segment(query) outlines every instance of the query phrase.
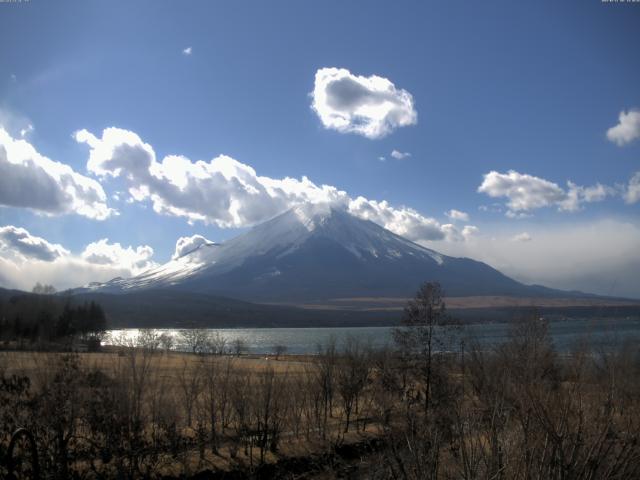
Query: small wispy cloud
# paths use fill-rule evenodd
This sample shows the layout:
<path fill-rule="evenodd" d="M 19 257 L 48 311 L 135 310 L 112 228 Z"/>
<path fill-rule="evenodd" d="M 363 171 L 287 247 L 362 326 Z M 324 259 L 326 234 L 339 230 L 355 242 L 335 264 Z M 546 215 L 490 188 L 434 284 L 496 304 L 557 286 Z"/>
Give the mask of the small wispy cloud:
<path fill-rule="evenodd" d="M 469 214 L 465 212 L 454 209 L 452 209 L 447 212 L 444 214 L 452 220 L 457 220 L 465 222 L 469 222 Z"/>
<path fill-rule="evenodd" d="M 625 145 L 635 140 L 640 138 L 640 110 L 629 110 L 628 112 L 622 111 L 619 115 L 619 123 L 607 130 L 607 138 L 612 142 L 619 146 Z"/>
<path fill-rule="evenodd" d="M 384 162 L 386 161 L 386 157 L 384 156 L 379 156 L 378 159 L 379 161 Z"/>
<path fill-rule="evenodd" d="M 630 179 L 623 195 L 625 202 L 629 204 L 640 202 L 640 171 L 638 171 Z"/>
<path fill-rule="evenodd" d="M 505 213 L 505 217 L 512 219 L 524 219 L 532 217 L 534 215 L 521 212 L 515 212 L 511 210 L 507 210 Z"/>
<path fill-rule="evenodd" d="M 20 130 L 20 136 L 23 138 L 34 130 L 34 128 L 32 124 L 28 124 L 28 125 Z"/>
<path fill-rule="evenodd" d="M 395 159 L 400 160 L 411 157 L 411 153 L 407 152 L 401 152 L 397 150 L 394 149 L 391 153 L 390 155 Z"/>
<path fill-rule="evenodd" d="M 532 240 L 532 239 L 531 235 L 527 232 L 523 232 L 521 233 L 516 235 L 512 237 L 512 241 L 517 242 L 528 242 Z"/>
<path fill-rule="evenodd" d="M 190 46 L 182 50 L 183 55 L 190 56 L 192 53 L 192 47 Z"/>
<path fill-rule="evenodd" d="M 489 205 L 480 205 L 478 208 L 479 211 L 493 213 L 502 213 L 503 209 L 502 204 L 498 203 L 493 203 Z"/>

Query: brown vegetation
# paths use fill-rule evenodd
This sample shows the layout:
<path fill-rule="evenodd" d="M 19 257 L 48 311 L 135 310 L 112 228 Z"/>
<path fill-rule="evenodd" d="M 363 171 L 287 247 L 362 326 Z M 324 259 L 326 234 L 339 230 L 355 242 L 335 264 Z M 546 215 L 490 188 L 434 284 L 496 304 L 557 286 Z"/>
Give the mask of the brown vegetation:
<path fill-rule="evenodd" d="M 279 459 L 305 456 L 318 459 L 305 467 L 330 479 L 337 466 L 331 454 L 351 443 L 378 438 L 376 450 L 363 454 L 374 460 L 362 473 L 362 478 L 443 479 L 635 479 L 640 473 L 640 360 L 636 344 L 610 352 L 595 352 L 580 344 L 571 355 L 559 356 L 554 350 L 545 321 L 534 315 L 514 323 L 509 340 L 491 349 L 478 347 L 449 322 L 438 285 L 425 285 L 406 309 L 403 324 L 396 332 L 396 349 L 374 350 L 352 338 L 340 346 L 333 341 L 319 347 L 317 355 L 305 357 L 281 356 L 278 361 L 203 348 L 194 331 L 193 353 L 166 352 L 158 333 L 146 330 L 137 340 L 109 353 L 54 353 L 2 352 L 0 359 L 0 476 L 7 474 L 8 465 L 26 478 L 34 467 L 27 435 L 21 435 L 10 457 L 8 451 L 12 433 L 24 426 L 34 439 L 41 478 L 149 478 L 164 475 L 189 476 L 201 471 L 234 470 L 248 474 Z"/>
<path fill-rule="evenodd" d="M 449 297 L 445 298 L 448 308 L 453 309 L 467 309 L 517 307 L 530 308 L 561 307 L 638 307 L 640 303 L 636 300 L 619 299 L 607 297 L 535 297 L 492 296 L 487 295 L 481 296 Z M 402 311 L 408 299 L 401 297 L 351 297 L 347 298 L 332 298 L 323 303 L 287 304 L 314 310 L 375 310 Z"/>

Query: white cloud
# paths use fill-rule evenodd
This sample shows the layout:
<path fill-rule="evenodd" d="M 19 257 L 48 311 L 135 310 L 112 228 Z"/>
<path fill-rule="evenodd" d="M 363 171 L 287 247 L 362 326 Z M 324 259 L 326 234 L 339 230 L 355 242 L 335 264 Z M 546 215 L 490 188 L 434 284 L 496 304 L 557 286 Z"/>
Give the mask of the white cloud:
<path fill-rule="evenodd" d="M 215 243 L 201 235 L 197 234 L 189 237 L 181 237 L 177 240 L 174 255 L 173 253 L 172 259 L 177 259 L 193 251 L 202 245 L 212 245 Z"/>
<path fill-rule="evenodd" d="M 401 152 L 397 150 L 394 149 L 391 153 L 390 155 L 395 159 L 400 160 L 411 157 L 411 153 L 407 152 Z"/>
<path fill-rule="evenodd" d="M 540 178 L 511 170 L 507 173 L 500 173 L 496 171 L 492 171 L 484 175 L 484 179 L 482 183 L 478 188 L 478 192 L 486 194 L 493 198 L 504 197 L 508 198 L 507 206 L 513 211 L 528 210 L 549 206 L 557 203 L 565 199 L 565 192 L 556 184 Z"/>
<path fill-rule="evenodd" d="M 459 221 L 468 222 L 469 220 L 469 214 L 465 212 L 454 209 L 452 209 L 447 212 L 445 212 L 445 215 L 454 221 Z"/>
<path fill-rule="evenodd" d="M 353 75 L 347 69 L 331 68 L 322 68 L 316 71 L 314 89 L 312 96 L 312 108 L 316 112 L 325 128 L 337 130 L 342 133 L 355 133 L 371 139 L 382 138 L 397 128 L 417 124 L 417 116 L 412 95 L 405 90 L 396 88 L 390 80 L 374 75 L 368 77 Z"/>
<path fill-rule="evenodd" d="M 479 205 L 478 210 L 483 212 L 498 213 L 502 213 L 503 211 L 503 206 L 499 203 L 493 203 L 490 205 Z"/>
<path fill-rule="evenodd" d="M 625 189 L 624 195 L 625 203 L 632 204 L 640 201 L 640 170 L 631 177 Z"/>
<path fill-rule="evenodd" d="M 182 50 L 182 53 L 187 56 L 190 56 L 192 53 L 192 47 L 190 46 Z"/>
<path fill-rule="evenodd" d="M 560 211 L 576 211 L 580 209 L 583 203 L 597 202 L 603 200 L 608 196 L 617 194 L 615 189 L 598 183 L 593 186 L 585 187 L 576 185 L 572 181 L 567 182 L 567 190 L 563 189 L 556 183 L 534 176 L 511 170 L 506 173 L 492 171 L 484 175 L 484 180 L 478 188 L 478 192 L 486 194 L 491 197 L 496 198 L 504 197 L 508 199 L 507 205 L 509 209 L 506 214 L 509 218 L 523 218 L 530 210 L 554 206 Z"/>
<path fill-rule="evenodd" d="M 43 238 L 31 235 L 28 231 L 23 228 L 8 225 L 0 228 L 0 251 L 5 255 L 11 257 L 19 256 L 22 259 L 35 259 L 43 261 L 52 261 L 62 256 L 68 255 L 70 253 L 60 245 L 50 243 Z"/>
<path fill-rule="evenodd" d="M 523 212 L 515 212 L 511 210 L 507 210 L 505 213 L 505 216 L 512 219 L 523 219 L 532 217 L 532 214 L 528 214 Z"/>
<path fill-rule="evenodd" d="M 34 130 L 33 123 L 31 119 L 23 114 L 4 107 L 0 107 L 0 128 L 2 128 L 11 136 L 15 138 L 22 138 Z"/>
<path fill-rule="evenodd" d="M 0 205 L 31 209 L 43 214 L 52 215 L 74 213 L 101 221 L 114 213 L 107 205 L 105 192 L 97 181 L 77 173 L 68 165 L 54 161 L 38 153 L 34 147 L 24 139 L 13 139 L 7 131 L 0 127 Z"/>
<path fill-rule="evenodd" d="M 384 162 L 386 161 L 386 157 L 384 156 L 379 156 L 378 159 L 379 161 Z"/>
<path fill-rule="evenodd" d="M 602 201 L 608 196 L 612 196 L 617 193 L 614 188 L 597 183 L 596 185 L 588 187 L 577 187 L 580 191 L 580 195 L 584 200 L 584 201 L 589 203 Z"/>
<path fill-rule="evenodd" d="M 37 282 L 51 284 L 60 289 L 72 288 L 95 281 L 107 281 L 115 277 L 130 277 L 158 265 L 152 260 L 153 250 L 150 246 L 123 247 L 118 243 L 109 243 L 106 238 L 87 245 L 81 254 L 77 255 L 72 253 L 59 244 L 53 244 L 42 238 L 32 235 L 25 229 L 9 225 L 0 228 L 0 278 L 1 286 L 29 290 Z"/>
<path fill-rule="evenodd" d="M 133 132 L 114 128 L 103 130 L 101 139 L 85 130 L 76 133 L 76 139 L 89 145 L 91 149 L 87 166 L 88 170 L 101 176 L 121 177 L 127 184 L 131 201 L 140 202 L 150 201 L 157 213 L 185 218 L 190 222 L 200 221 L 224 228 L 250 226 L 264 221 L 300 203 L 328 203 L 345 207 L 354 214 L 373 221 L 399 234 L 414 240 L 444 238 L 446 233 L 438 221 L 424 216 L 412 209 L 404 207 L 396 208 L 383 201 L 379 202 L 362 197 L 352 198 L 345 192 L 331 185 L 317 185 L 305 177 L 276 179 L 257 175 L 253 168 L 225 155 L 219 156 L 208 162 L 202 161 L 193 162 L 186 157 L 173 155 L 157 161 L 153 148 Z"/>
<path fill-rule="evenodd" d="M 467 241 L 472 237 L 476 235 L 479 231 L 478 227 L 471 225 L 464 226 L 461 231 L 459 228 L 452 224 L 445 224 L 441 227 L 444 232 L 444 240 L 448 242 L 463 242 Z M 419 242 L 425 242 L 421 239 L 418 239 Z M 441 240 L 437 238 L 432 239 L 433 240 Z"/>
<path fill-rule="evenodd" d="M 612 142 L 620 146 L 630 143 L 640 137 L 640 110 L 630 110 L 626 112 L 622 110 L 619 115 L 619 123 L 613 127 L 609 128 L 607 132 L 607 138 Z"/>
<path fill-rule="evenodd" d="M 518 242 L 530 242 L 532 239 L 531 235 L 527 232 L 523 232 L 518 234 L 517 234 L 512 237 L 512 240 Z"/>
<path fill-rule="evenodd" d="M 447 241 L 452 242 L 456 242 L 465 240 L 461 233 L 456 227 L 455 225 L 451 224 L 445 224 L 441 227 L 444 233 L 444 237 Z M 430 240 L 439 240 L 437 237 Z"/>
<path fill-rule="evenodd" d="M 98 138 L 85 130 L 76 133 L 76 139 L 89 145 L 91 149 L 87 169 L 98 175 L 124 178 L 133 202 L 150 201 L 156 213 L 187 218 L 191 222 L 199 221 L 225 228 L 249 226 L 266 220 L 285 210 L 294 204 L 306 201 L 315 202 L 331 202 L 346 198 L 346 193 L 326 185 L 318 186 L 305 177 L 299 180 L 291 178 L 276 179 L 258 176 L 253 168 L 225 155 L 221 155 L 208 162 L 202 161 L 193 162 L 186 157 L 174 155 L 168 156 L 158 163 L 153 147 L 143 142 L 134 132 L 113 128 L 103 130 L 102 138 Z"/>
<path fill-rule="evenodd" d="M 139 246 L 135 248 L 130 246 L 125 248 L 119 243 L 109 243 L 109 239 L 105 238 L 89 244 L 84 250 L 81 255 L 84 260 L 91 264 L 104 265 L 127 269 L 134 275 L 142 272 L 158 265 L 151 260 L 154 253 L 153 249 L 147 245 Z"/>
<path fill-rule="evenodd" d="M 608 196 L 616 195 L 616 191 L 614 188 L 597 183 L 596 185 L 585 187 L 579 186 L 570 181 L 567 182 L 568 188 L 565 199 L 558 203 L 559 210 L 572 212 L 580 209 L 583 202 L 584 203 L 590 203 L 603 201 Z"/>
<path fill-rule="evenodd" d="M 386 228 L 399 235 L 415 241 L 420 240 L 436 240 L 443 239 L 450 234 L 450 228 L 440 224 L 437 220 L 424 216 L 418 212 L 410 208 L 405 207 L 397 208 L 391 206 L 385 201 L 370 200 L 360 196 L 349 201 L 347 209 L 352 214 L 361 218 L 372 221 Z"/>
<path fill-rule="evenodd" d="M 23 138 L 30 134 L 32 131 L 33 133 L 34 128 L 32 124 L 29 124 L 20 130 L 20 136 Z"/>
<path fill-rule="evenodd" d="M 466 225 L 462 230 L 462 236 L 466 239 L 479 233 L 479 231 L 480 231 L 478 227 L 473 225 Z"/>

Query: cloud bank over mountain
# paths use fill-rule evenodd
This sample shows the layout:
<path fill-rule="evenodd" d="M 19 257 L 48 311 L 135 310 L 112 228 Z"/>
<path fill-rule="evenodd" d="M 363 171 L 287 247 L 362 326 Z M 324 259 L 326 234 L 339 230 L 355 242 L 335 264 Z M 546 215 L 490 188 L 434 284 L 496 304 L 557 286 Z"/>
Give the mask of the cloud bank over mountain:
<path fill-rule="evenodd" d="M 568 221 L 561 225 L 555 224 L 537 223 L 525 220 L 526 232 L 513 228 L 523 229 L 523 224 L 496 226 L 489 231 L 479 233 L 463 243 L 429 242 L 424 245 L 450 255 L 468 257 L 483 261 L 513 278 L 525 283 L 535 283 L 554 288 L 570 290 L 574 289 L 606 295 L 613 295 L 640 298 L 640 284 L 637 279 L 640 268 L 640 223 L 618 219 L 596 219 L 592 220 Z"/>
<path fill-rule="evenodd" d="M 169 155 L 159 161 L 153 148 L 132 131 L 115 128 L 106 128 L 99 137 L 85 130 L 76 132 L 75 137 L 78 142 L 87 144 L 90 148 L 87 170 L 104 179 L 110 177 L 124 180 L 132 202 L 151 202 L 154 211 L 160 214 L 185 218 L 192 223 L 200 221 L 206 224 L 214 224 L 222 228 L 235 228 L 251 226 L 270 219 L 296 205 L 304 203 L 326 203 L 343 207 L 353 214 L 375 222 L 396 233 L 413 240 L 426 240 L 464 238 L 450 233 L 457 227 L 442 223 L 407 207 L 394 207 L 385 201 L 371 200 L 361 196 L 352 199 L 346 192 L 332 185 L 317 185 L 306 177 L 299 179 L 288 177 L 278 179 L 259 175 L 252 167 L 225 155 L 218 156 L 209 161 L 193 161 L 182 155 Z"/>
<path fill-rule="evenodd" d="M 119 242 L 112 243 L 106 238 L 90 243 L 79 254 L 74 254 L 60 244 L 52 243 L 45 239 L 32 234 L 24 228 L 9 225 L 0 228 L 0 267 L 2 286 L 6 287 L 30 290 L 36 282 L 54 285 L 58 289 L 70 288 L 96 281 L 106 281 L 118 276 L 130 277 L 158 265 L 153 259 L 154 249 L 147 245 L 123 247 Z"/>

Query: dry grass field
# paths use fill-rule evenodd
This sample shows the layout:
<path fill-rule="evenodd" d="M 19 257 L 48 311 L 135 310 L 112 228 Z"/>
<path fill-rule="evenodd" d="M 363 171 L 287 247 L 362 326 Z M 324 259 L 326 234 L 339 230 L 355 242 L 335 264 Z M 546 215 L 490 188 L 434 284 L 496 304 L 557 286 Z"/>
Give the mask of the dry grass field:
<path fill-rule="evenodd" d="M 318 379 L 318 359 L 314 356 L 302 356 L 214 355 L 200 355 L 128 346 L 95 353 L 78 353 L 15 351 L 0 352 L 0 373 L 3 379 L 28 379 L 28 390 L 16 394 L 2 407 L 4 448 L 13 428 L 31 424 L 34 431 L 40 428 L 62 429 L 58 433 L 69 438 L 65 454 L 71 461 L 62 469 L 53 467 L 59 454 L 49 452 L 49 466 L 57 475 L 69 473 L 69 469 L 91 476 L 91 470 L 106 475 L 126 473 L 130 477 L 153 475 L 188 475 L 201 471 L 254 470 L 258 465 L 273 464 L 284 458 L 307 458 L 324 454 L 336 446 L 363 442 L 378 436 L 381 430 L 368 419 L 372 412 L 361 407 L 350 419 L 350 429 L 345 428 L 344 415 L 337 391 L 323 392 L 311 385 L 334 383 L 335 379 Z M 36 411 L 12 412 L 28 395 L 34 400 L 48 400 L 40 406 L 47 417 L 38 420 Z M 126 448 L 131 458 L 105 462 L 98 455 L 106 446 L 122 455 Z M 35 425 L 53 416 L 61 417 L 66 425 Z M 118 424 L 115 433 L 109 431 L 115 416 Z M 118 437 L 117 445 L 110 445 L 112 435 Z M 94 450 L 91 444 L 102 443 L 102 448 Z M 338 360 L 332 353 L 331 364 Z M 96 455 L 90 461 L 86 455 Z"/>
<path fill-rule="evenodd" d="M 221 364 L 230 360 L 237 369 L 255 372 L 263 372 L 270 369 L 279 374 L 300 374 L 305 372 L 314 361 L 314 355 L 282 355 L 277 361 L 272 355 L 242 355 L 238 356 L 231 355 L 219 356 L 211 356 L 208 361 Z M 0 351 L 0 365 L 3 365 L 6 374 L 26 375 L 35 378 L 44 365 L 56 364 L 60 358 L 68 354 L 61 352 L 39 352 L 15 350 L 13 351 Z M 197 370 L 203 361 L 201 356 L 176 351 L 166 352 L 162 351 L 152 356 L 150 362 L 150 367 L 161 374 L 174 378 L 184 368 Z M 106 372 L 115 370 L 125 361 L 127 355 L 118 352 L 116 347 L 105 347 L 102 352 L 82 353 L 76 354 L 84 369 L 99 369 Z"/>
<path fill-rule="evenodd" d="M 13 471 L 20 478 L 31 478 L 36 465 L 25 437 L 9 452 L 12 433 L 22 426 L 34 437 L 40 478 L 214 478 L 225 472 L 235 478 L 339 478 L 358 474 L 358 478 L 447 479 L 513 478 L 518 479 L 631 479 L 640 476 L 640 353 L 637 345 L 627 344 L 614 351 L 593 351 L 585 344 L 568 355 L 557 355 L 550 340 L 547 323 L 535 317 L 515 322 L 508 340 L 488 350 L 469 344 L 458 353 L 436 353 L 443 339 L 435 336 L 434 324 L 424 323 L 402 329 L 394 349 L 374 350 L 352 339 L 342 345 L 326 344 L 314 356 L 245 356 L 181 353 L 159 349 L 155 331 L 145 332 L 140 343 L 110 348 L 99 353 L 0 351 L 0 476 Z"/>

